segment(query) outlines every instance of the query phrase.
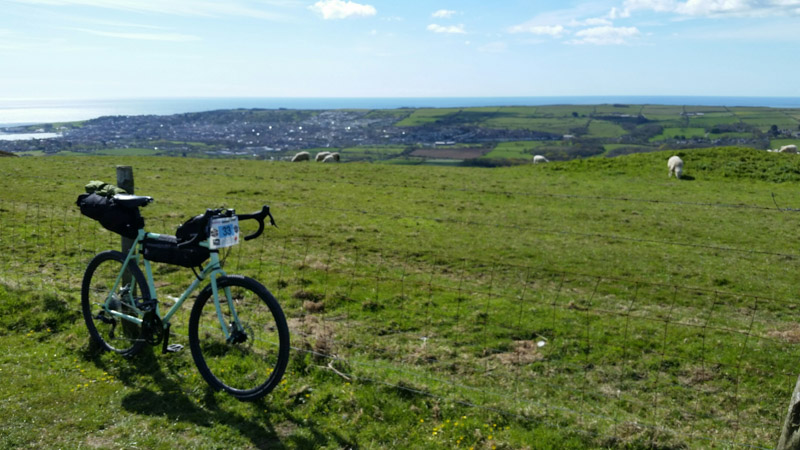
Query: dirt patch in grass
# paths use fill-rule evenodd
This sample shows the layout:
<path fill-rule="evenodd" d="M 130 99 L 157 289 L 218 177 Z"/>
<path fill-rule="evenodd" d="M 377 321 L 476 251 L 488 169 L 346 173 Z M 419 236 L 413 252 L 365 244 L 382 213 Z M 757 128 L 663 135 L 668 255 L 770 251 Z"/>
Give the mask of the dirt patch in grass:
<path fill-rule="evenodd" d="M 782 340 L 789 343 L 794 344 L 800 343 L 800 325 L 796 324 L 790 328 L 782 331 L 776 330 L 767 333 L 770 337 Z"/>
<path fill-rule="evenodd" d="M 544 359 L 536 342 L 531 340 L 523 340 L 521 341 L 514 341 L 512 350 L 508 352 L 496 354 L 492 357 L 507 365 L 523 365 Z"/>
<path fill-rule="evenodd" d="M 297 318 L 292 318 L 287 321 L 290 329 L 294 335 L 301 339 L 301 346 L 307 350 L 314 352 L 315 356 L 323 358 L 329 356 L 333 356 L 335 351 L 335 331 L 332 326 L 316 316 L 312 315 L 307 315 Z"/>

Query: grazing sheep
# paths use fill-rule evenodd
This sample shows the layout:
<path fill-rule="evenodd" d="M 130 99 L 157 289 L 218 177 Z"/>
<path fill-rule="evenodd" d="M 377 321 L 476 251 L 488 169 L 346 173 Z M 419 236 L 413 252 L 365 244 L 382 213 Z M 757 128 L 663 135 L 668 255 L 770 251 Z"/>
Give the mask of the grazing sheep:
<path fill-rule="evenodd" d="M 309 152 L 300 152 L 295 155 L 292 159 L 291 161 L 294 162 L 308 161 L 310 160 L 310 156 Z"/>
<path fill-rule="evenodd" d="M 793 144 L 789 145 L 785 145 L 780 148 L 779 152 L 784 153 L 798 153 L 797 146 Z"/>
<path fill-rule="evenodd" d="M 316 162 L 320 162 L 324 160 L 325 158 L 326 157 L 332 153 L 330 152 L 324 151 L 326 152 L 320 152 L 316 154 L 315 160 Z"/>
<path fill-rule="evenodd" d="M 684 161 L 680 157 L 676 156 L 671 156 L 668 161 L 668 177 L 671 177 L 674 172 L 677 179 L 680 179 L 682 175 Z"/>
<path fill-rule="evenodd" d="M 325 163 L 333 163 L 338 162 L 337 156 L 334 156 L 334 154 L 330 154 L 325 157 L 322 162 Z"/>
<path fill-rule="evenodd" d="M 550 162 L 544 156 L 540 155 L 535 155 L 533 158 L 533 163 L 536 164 L 541 163 L 545 163 Z"/>

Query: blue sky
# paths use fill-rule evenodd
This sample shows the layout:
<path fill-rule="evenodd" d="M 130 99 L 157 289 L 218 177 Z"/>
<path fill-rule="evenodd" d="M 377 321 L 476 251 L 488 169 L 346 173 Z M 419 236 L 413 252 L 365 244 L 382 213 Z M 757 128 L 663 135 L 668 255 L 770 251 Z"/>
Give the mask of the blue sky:
<path fill-rule="evenodd" d="M 598 0 L 594 1 L 476 0 L 317 0 L 0 0 L 0 99 L 57 98 L 206 97 L 431 97 L 606 95 L 800 96 L 800 0 Z"/>

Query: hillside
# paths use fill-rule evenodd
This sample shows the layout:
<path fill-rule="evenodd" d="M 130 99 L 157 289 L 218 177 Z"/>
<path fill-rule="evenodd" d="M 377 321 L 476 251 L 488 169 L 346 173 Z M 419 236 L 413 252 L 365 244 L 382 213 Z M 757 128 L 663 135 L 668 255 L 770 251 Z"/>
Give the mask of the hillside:
<path fill-rule="evenodd" d="M 56 138 L 9 141 L 0 140 L 0 149 L 24 155 L 145 155 L 272 160 L 290 159 L 297 151 L 338 151 L 345 162 L 366 161 L 402 164 L 432 164 L 494 166 L 527 163 L 535 153 L 559 161 L 598 156 L 614 156 L 671 149 L 729 146 L 769 149 L 800 142 L 800 109 L 694 106 L 604 104 L 600 105 L 560 105 L 521 107 L 445 108 L 367 110 L 301 110 L 235 109 L 171 115 L 109 116 L 77 123 L 50 124 L 4 129 L 9 133 L 49 132 L 58 134 Z"/>
<path fill-rule="evenodd" d="M 685 180 L 667 179 L 667 151 L 490 169 L 355 163 L 333 164 L 133 157 L 8 158 L 0 168 L 0 247 L 6 256 L 0 264 L 0 340 L 8 351 L 0 356 L 0 372 L 7 382 L 0 386 L 0 439 L 10 447 L 146 446 L 334 448 L 522 448 L 536 443 L 536 448 L 695 448 L 775 445 L 795 381 L 800 331 L 796 324 L 797 301 L 800 156 L 733 147 L 678 150 L 685 162 Z M 178 224 L 208 207 L 227 206 L 246 213 L 269 203 L 279 228 L 233 249 L 225 270 L 258 278 L 276 294 L 289 318 L 294 350 L 284 386 L 255 406 L 210 391 L 198 375 L 189 353 L 144 355 L 130 360 L 92 352 L 78 307 L 81 271 L 95 252 L 119 246 L 119 238 L 78 213 L 73 201 L 90 179 L 113 180 L 116 164 L 133 165 L 137 193 L 156 198 L 142 213 L 151 231 L 172 233 Z M 166 302 L 192 280 L 191 270 L 157 267 L 159 299 Z M 177 315 L 174 341 L 185 343 L 187 317 Z"/>

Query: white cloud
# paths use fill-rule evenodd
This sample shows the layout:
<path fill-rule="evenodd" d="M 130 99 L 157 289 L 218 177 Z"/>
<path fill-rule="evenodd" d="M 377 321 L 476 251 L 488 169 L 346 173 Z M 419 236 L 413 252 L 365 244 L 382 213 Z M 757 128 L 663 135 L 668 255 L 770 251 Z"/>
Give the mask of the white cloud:
<path fill-rule="evenodd" d="M 684 1 L 670 0 L 624 0 L 624 13 L 628 14 L 632 11 L 643 10 L 666 13 L 672 13 L 685 16 L 702 17 L 732 16 L 737 17 L 759 17 L 789 15 L 800 15 L 800 0 L 688 0 Z"/>
<path fill-rule="evenodd" d="M 684 31 L 680 36 L 685 39 L 699 41 L 717 40 L 740 41 L 751 44 L 756 42 L 761 43 L 774 43 L 783 42 L 800 44 L 800 34 L 797 33 L 797 27 L 793 19 L 782 21 L 771 21 L 754 24 L 750 24 L 737 27 L 724 27 L 720 28 L 714 27 L 700 28 L 689 31 Z"/>
<path fill-rule="evenodd" d="M 341 19 L 357 16 L 365 17 L 377 15 L 377 10 L 372 5 L 360 4 L 352 1 L 332 0 L 320 0 L 308 8 L 321 16 L 326 20 Z"/>
<path fill-rule="evenodd" d="M 567 43 L 574 44 L 612 45 L 620 45 L 625 44 L 631 39 L 638 37 L 640 33 L 638 29 L 634 27 L 623 27 L 604 26 L 581 30 L 575 33 L 575 38 Z"/>
<path fill-rule="evenodd" d="M 139 13 L 177 15 L 182 16 L 204 16 L 208 17 L 227 16 L 243 16 L 270 20 L 287 19 L 284 15 L 274 11 L 273 8 L 289 6 L 286 0 L 272 0 L 257 2 L 242 0 L 234 0 L 223 2 L 218 2 L 206 0 L 197 1 L 193 0 L 172 0 L 168 1 L 158 0 L 10 0 L 16 3 L 62 7 L 78 6 L 83 7 L 91 7 Z"/>
<path fill-rule="evenodd" d="M 72 30 L 99 36 L 135 40 L 161 41 L 178 42 L 198 41 L 200 38 L 196 36 L 176 33 L 135 33 L 115 32 L 78 28 L 71 28 Z"/>
<path fill-rule="evenodd" d="M 627 9 L 622 10 L 618 10 L 616 7 L 612 7 L 611 11 L 608 14 L 608 18 L 612 20 L 615 20 L 619 18 L 626 18 L 630 17 L 630 11 Z"/>
<path fill-rule="evenodd" d="M 486 53 L 503 53 L 507 51 L 508 47 L 505 42 L 492 42 L 478 48 L 478 51 Z"/>
<path fill-rule="evenodd" d="M 591 18 L 583 20 L 574 20 L 570 22 L 569 26 L 573 27 L 596 26 L 602 26 L 606 25 L 610 26 L 614 24 L 608 18 L 604 17 L 600 17 L 596 18 Z"/>
<path fill-rule="evenodd" d="M 624 10 L 626 14 L 630 14 L 630 11 L 639 10 L 650 10 L 658 12 L 666 12 L 673 11 L 676 6 L 676 0 L 625 0 L 624 5 Z"/>
<path fill-rule="evenodd" d="M 453 10 L 440 9 L 431 14 L 433 18 L 450 18 L 458 12 Z"/>
<path fill-rule="evenodd" d="M 698 16 L 706 16 L 722 14 L 746 14 L 750 12 L 754 12 L 758 7 L 747 0 L 689 0 L 684 3 L 678 3 L 675 8 L 675 12 L 683 15 Z M 768 7 L 770 5 L 763 5 Z"/>
<path fill-rule="evenodd" d="M 444 26 L 436 24 L 430 24 L 426 29 L 435 33 L 458 34 L 465 34 L 466 32 L 463 24 L 448 26 Z"/>
<path fill-rule="evenodd" d="M 509 28 L 509 33 L 527 33 L 537 35 L 548 35 L 557 38 L 566 33 L 566 29 L 561 25 L 543 25 L 524 24 L 518 25 Z"/>

